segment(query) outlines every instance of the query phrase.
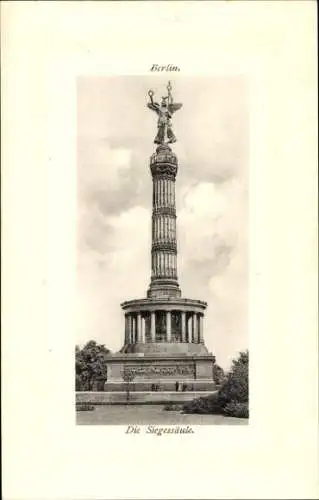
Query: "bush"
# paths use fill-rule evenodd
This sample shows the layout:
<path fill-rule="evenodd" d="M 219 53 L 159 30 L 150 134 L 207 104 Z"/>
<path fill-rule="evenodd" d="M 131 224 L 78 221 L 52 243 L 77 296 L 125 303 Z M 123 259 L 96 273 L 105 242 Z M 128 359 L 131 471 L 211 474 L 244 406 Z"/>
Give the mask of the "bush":
<path fill-rule="evenodd" d="M 246 401 L 245 403 L 232 402 L 228 404 L 227 404 L 224 409 L 223 411 L 226 416 L 241 418 L 249 418 L 249 405 Z"/>
<path fill-rule="evenodd" d="M 84 402 L 77 402 L 76 405 L 76 411 L 91 411 L 95 409 L 94 405 Z"/>
<path fill-rule="evenodd" d="M 175 404 L 170 402 L 166 404 L 165 403 L 163 410 L 168 411 L 181 411 L 183 409 L 183 405 L 177 404 Z"/>
<path fill-rule="evenodd" d="M 248 418 L 249 414 L 248 402 L 249 398 L 248 390 L 249 386 L 248 381 L 248 351 L 240 353 L 238 359 L 233 361 L 231 369 L 218 392 L 207 397 L 198 398 L 184 405 L 183 410 L 186 413 L 215 414 L 221 414 L 243 418 Z"/>
<path fill-rule="evenodd" d="M 183 412 L 186 413 L 211 414 L 222 414 L 223 409 L 220 405 L 218 398 L 218 394 L 216 393 L 209 396 L 197 398 L 191 401 L 184 404 L 183 407 Z"/>

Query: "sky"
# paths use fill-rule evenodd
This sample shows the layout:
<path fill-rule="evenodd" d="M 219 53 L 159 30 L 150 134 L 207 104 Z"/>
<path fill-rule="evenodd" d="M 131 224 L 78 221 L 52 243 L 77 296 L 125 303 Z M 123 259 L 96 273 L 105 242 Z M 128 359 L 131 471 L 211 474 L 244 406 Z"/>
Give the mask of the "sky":
<path fill-rule="evenodd" d="M 148 90 L 152 89 L 157 99 L 166 94 L 167 75 L 144 76 L 80 77 L 77 83 L 77 160 L 78 172 L 77 215 L 77 343 L 81 345 L 92 339 L 104 344 L 116 353 L 122 346 L 124 339 L 124 317 L 120 305 L 123 301 L 146 296 L 151 270 L 151 221 L 152 183 L 148 159 L 155 150 L 156 114 L 147 108 Z M 178 249 L 178 274 L 183 297 L 204 300 L 208 303 L 204 324 L 204 338 L 209 351 L 216 355 L 217 363 L 227 369 L 240 350 L 248 348 L 248 249 L 249 99 L 247 82 L 244 76 L 188 77 L 175 75 L 170 77 L 174 102 L 183 102 L 183 107 L 173 116 L 173 130 L 179 141 L 171 147 L 178 156 L 179 166 L 176 183 L 177 233 Z"/>

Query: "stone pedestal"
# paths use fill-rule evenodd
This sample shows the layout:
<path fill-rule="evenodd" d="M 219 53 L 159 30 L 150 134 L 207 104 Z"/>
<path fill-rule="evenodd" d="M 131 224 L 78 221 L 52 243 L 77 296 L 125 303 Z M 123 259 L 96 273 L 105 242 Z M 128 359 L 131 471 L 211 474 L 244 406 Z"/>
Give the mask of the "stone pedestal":
<path fill-rule="evenodd" d="M 130 391 L 176 391 L 176 382 L 179 383 L 178 391 L 209 391 L 214 389 L 215 385 L 212 379 L 213 356 L 208 355 L 197 355 L 193 356 L 188 354 L 172 355 L 167 354 L 149 355 L 148 354 L 116 354 L 109 358 L 108 365 L 108 376 L 105 385 L 105 391 L 121 391 L 126 390 L 127 384 L 123 379 L 123 375 L 126 370 L 133 374 L 133 379 L 130 383 Z"/>

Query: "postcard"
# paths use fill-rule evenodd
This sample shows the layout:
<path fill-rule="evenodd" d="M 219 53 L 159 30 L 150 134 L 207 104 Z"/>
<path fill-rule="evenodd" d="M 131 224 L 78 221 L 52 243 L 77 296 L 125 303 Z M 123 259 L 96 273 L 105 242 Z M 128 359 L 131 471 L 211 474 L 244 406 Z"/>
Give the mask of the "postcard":
<path fill-rule="evenodd" d="M 315 2 L 251 2 L 227 0 L 198 2 L 2 2 L 3 279 L 3 376 L 4 498 L 29 500 L 204 498 L 317 498 L 318 492 L 317 412 L 318 408 L 316 200 L 317 103 Z"/>

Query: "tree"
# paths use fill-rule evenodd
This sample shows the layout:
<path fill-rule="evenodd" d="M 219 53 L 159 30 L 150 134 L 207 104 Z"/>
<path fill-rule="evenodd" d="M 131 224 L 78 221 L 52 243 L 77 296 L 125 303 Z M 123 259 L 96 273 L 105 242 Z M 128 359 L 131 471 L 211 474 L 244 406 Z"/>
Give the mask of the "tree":
<path fill-rule="evenodd" d="M 237 359 L 233 360 L 231 368 L 218 394 L 218 398 L 221 405 L 224 407 L 228 404 L 233 403 L 248 403 L 249 399 L 249 356 L 248 351 L 239 352 L 239 356 Z"/>
<path fill-rule="evenodd" d="M 224 381 L 226 376 L 224 370 L 217 364 L 213 364 L 213 379 L 216 384 L 217 385 L 221 385 Z"/>
<path fill-rule="evenodd" d="M 100 381 L 105 381 L 107 378 L 107 358 L 111 353 L 111 351 L 105 347 L 105 345 L 97 343 L 96 341 L 90 340 L 81 349 L 78 345 L 75 348 L 76 391 L 92 391 L 94 388 L 94 384 Z"/>
<path fill-rule="evenodd" d="M 127 401 L 129 400 L 130 390 L 130 383 L 134 380 L 135 376 L 132 370 L 128 369 L 129 368 L 124 368 L 122 376 L 124 381 L 126 384 L 126 397 Z"/>

